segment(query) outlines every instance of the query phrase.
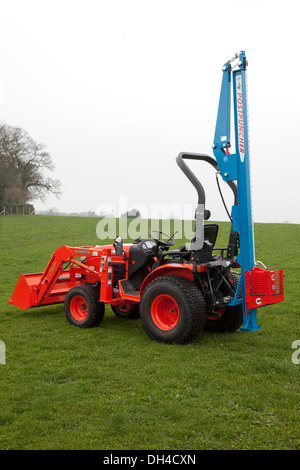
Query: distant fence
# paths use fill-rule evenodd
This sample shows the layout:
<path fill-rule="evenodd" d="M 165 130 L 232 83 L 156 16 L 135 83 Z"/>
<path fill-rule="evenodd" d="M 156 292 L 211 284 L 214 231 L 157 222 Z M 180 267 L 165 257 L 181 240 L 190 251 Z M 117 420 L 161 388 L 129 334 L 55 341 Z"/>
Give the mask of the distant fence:
<path fill-rule="evenodd" d="M 33 205 L 29 204 L 9 204 L 4 206 L 0 207 L 0 216 L 11 215 L 32 215 L 35 213 L 35 209 Z"/>

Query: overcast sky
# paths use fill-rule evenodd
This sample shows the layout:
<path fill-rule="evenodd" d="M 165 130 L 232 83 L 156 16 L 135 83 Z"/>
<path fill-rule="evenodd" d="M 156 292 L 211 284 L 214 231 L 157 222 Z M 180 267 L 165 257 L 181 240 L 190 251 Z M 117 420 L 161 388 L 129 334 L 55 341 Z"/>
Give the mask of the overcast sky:
<path fill-rule="evenodd" d="M 255 222 L 284 222 L 300 223 L 300 185 L 299 181 L 300 155 L 298 142 L 300 98 L 299 87 L 299 13 L 297 0 L 204 0 L 103 0 L 2 0 L 0 10 L 1 25 L 0 32 L 1 65 L 0 72 L 0 119 L 9 125 L 22 127 L 38 142 L 44 143 L 56 166 L 53 176 L 62 181 L 62 198 L 48 197 L 45 203 L 35 202 L 37 210 L 54 207 L 67 212 L 97 211 L 102 204 L 111 204 L 118 211 L 120 195 L 129 207 L 138 205 L 150 208 L 150 204 L 197 204 L 197 193 L 175 163 L 177 153 L 184 151 L 213 154 L 211 149 L 215 128 L 223 64 L 237 52 L 245 50 L 249 65 L 248 72 L 253 216 Z M 213 220 L 228 220 L 216 188 L 214 171 L 203 164 L 193 167 L 207 192 L 207 208 L 211 210 Z M 222 184 L 228 205 L 232 204 L 231 193 Z"/>

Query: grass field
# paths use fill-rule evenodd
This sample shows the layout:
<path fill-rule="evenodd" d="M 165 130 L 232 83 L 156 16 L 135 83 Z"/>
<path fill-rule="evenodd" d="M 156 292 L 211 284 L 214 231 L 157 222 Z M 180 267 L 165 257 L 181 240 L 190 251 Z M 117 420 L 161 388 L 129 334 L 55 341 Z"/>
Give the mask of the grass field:
<path fill-rule="evenodd" d="M 143 450 L 300 449 L 299 409 L 300 405 L 299 382 L 300 365 L 292 363 L 292 343 L 300 338 L 299 316 L 300 312 L 299 290 L 300 272 L 300 225 L 255 224 L 256 259 L 261 260 L 270 268 L 284 268 L 285 302 L 258 309 L 258 322 L 262 327 L 260 331 L 252 333 L 238 331 L 232 334 L 201 333 L 196 342 L 185 346 L 160 344 L 149 340 L 139 320 L 118 319 L 107 305 L 104 319 L 99 328 L 85 330 L 71 326 L 66 320 L 62 304 L 23 311 L 7 304 L 20 274 L 43 271 L 54 249 L 64 244 L 75 245 L 101 244 L 96 235 L 97 219 L 89 218 L 38 216 L 0 217 L 1 269 L 0 340 L 6 344 L 6 364 L 0 364 L 0 449 L 60 449 Z M 221 236 L 217 246 L 226 245 L 229 224 L 220 223 Z"/>

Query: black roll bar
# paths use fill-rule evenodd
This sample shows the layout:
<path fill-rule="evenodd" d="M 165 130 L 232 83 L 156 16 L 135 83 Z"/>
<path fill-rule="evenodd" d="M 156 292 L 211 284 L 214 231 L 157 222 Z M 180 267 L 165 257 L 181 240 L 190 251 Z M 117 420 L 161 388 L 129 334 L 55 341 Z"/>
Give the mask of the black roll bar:
<path fill-rule="evenodd" d="M 184 161 L 184 159 L 205 161 L 210 164 L 214 167 L 217 172 L 219 169 L 217 162 L 214 158 L 210 156 L 205 154 L 191 153 L 182 152 L 177 156 L 176 161 L 178 165 L 193 185 L 197 191 L 198 195 L 198 204 L 205 204 L 205 192 L 203 186 L 195 175 L 187 165 Z M 238 205 L 237 187 L 235 182 L 231 181 L 225 181 L 229 186 L 233 192 L 234 196 L 234 205 Z"/>

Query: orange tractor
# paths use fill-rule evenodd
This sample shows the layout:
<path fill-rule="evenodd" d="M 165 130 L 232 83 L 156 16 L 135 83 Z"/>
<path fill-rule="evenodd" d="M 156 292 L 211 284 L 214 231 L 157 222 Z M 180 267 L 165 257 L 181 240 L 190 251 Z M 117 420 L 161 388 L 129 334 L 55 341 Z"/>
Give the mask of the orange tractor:
<path fill-rule="evenodd" d="M 243 324 L 242 306 L 226 307 L 230 300 L 234 296 L 238 283 L 236 275 L 230 272 L 230 268 L 236 264 L 234 260 L 224 260 L 217 256 L 212 257 L 212 251 L 207 251 L 200 262 L 194 259 L 192 252 L 183 248 L 168 252 L 169 247 L 174 244 L 174 239 L 161 240 L 158 232 L 151 230 L 151 236 L 156 237 L 124 245 L 119 236 L 114 243 L 102 246 L 61 247 L 55 251 L 44 273 L 21 275 L 9 303 L 24 309 L 63 302 L 67 319 L 71 324 L 84 328 L 94 327 L 100 324 L 104 316 L 105 304 L 110 304 L 114 313 L 119 317 L 136 318 L 140 316 L 145 330 L 153 340 L 185 344 L 195 339 L 204 327 L 233 331 Z M 206 244 L 212 247 L 212 237 L 216 237 L 217 225 L 206 225 L 207 239 Z M 211 293 L 207 281 L 211 278 Z"/>
<path fill-rule="evenodd" d="M 254 240 L 252 226 L 247 104 L 246 69 L 248 64 L 243 50 L 223 66 L 223 77 L 213 149 L 215 158 L 202 154 L 180 153 L 177 158 L 178 165 L 198 192 L 198 203 L 195 213 L 195 233 L 188 249 L 184 246 L 177 250 L 169 250 L 174 244 L 174 237 L 155 230 L 150 231 L 149 239 L 124 244 L 119 236 L 112 243 L 102 246 L 83 246 L 77 247 L 63 246 L 56 250 L 43 273 L 21 275 L 9 302 L 22 309 L 64 302 L 65 314 L 71 324 L 84 328 L 94 327 L 100 324 L 104 316 L 105 304 L 109 304 L 118 317 L 136 318 L 140 316 L 145 331 L 153 340 L 181 344 L 192 342 L 203 329 L 233 332 L 242 326 L 245 331 L 254 331 L 260 328 L 256 322 L 256 308 L 283 301 L 283 270 L 270 271 L 257 265 L 254 258 Z M 205 193 L 202 185 L 187 165 L 185 160 L 198 160 L 210 164 L 229 186 L 233 192 L 234 205 L 230 217 L 231 225 L 228 246 L 224 248 L 215 248 L 219 225 L 207 223 L 210 213 L 205 207 Z M 236 153 L 230 154 L 230 92 L 232 73 L 233 83 Z M 238 59 L 238 68 L 233 71 L 231 61 Z M 239 268 L 241 272 L 232 271 Z"/>

